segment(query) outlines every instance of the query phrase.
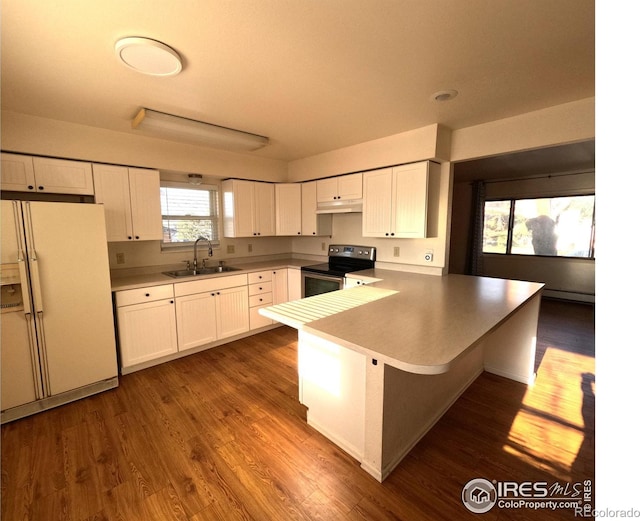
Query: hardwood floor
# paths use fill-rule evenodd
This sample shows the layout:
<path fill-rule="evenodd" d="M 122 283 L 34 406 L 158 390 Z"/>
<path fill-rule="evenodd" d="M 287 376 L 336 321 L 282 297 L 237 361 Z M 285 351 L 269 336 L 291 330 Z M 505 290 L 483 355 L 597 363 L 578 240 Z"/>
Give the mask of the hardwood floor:
<path fill-rule="evenodd" d="M 543 300 L 538 341 L 538 379 L 532 388 L 489 374 L 482 374 L 382 485 L 361 470 L 358 463 L 305 424 L 305 409 L 297 402 L 296 331 L 284 327 L 123 377 L 117 389 L 2 426 L 2 520 L 150 521 L 155 520 L 207 521 L 214 520 L 389 520 L 472 519 L 460 500 L 463 487 L 471 479 L 573 483 L 594 478 L 594 411 L 595 375 L 593 309 L 589 306 Z M 495 508 L 480 517 L 487 520 L 526 519 L 574 519 L 574 511 Z"/>

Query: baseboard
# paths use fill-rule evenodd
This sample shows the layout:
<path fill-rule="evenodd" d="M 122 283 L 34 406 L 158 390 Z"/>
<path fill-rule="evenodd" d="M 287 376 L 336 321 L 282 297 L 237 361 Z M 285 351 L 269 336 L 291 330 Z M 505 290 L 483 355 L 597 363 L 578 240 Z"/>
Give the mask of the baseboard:
<path fill-rule="evenodd" d="M 516 381 L 524 384 L 530 386 L 534 384 L 537 375 L 535 373 L 529 376 L 511 373 L 494 368 L 490 366 L 485 366 L 483 369 L 489 373 Z"/>
<path fill-rule="evenodd" d="M 590 294 L 574 292 L 558 290 L 544 288 L 542 293 L 543 297 L 553 298 L 563 300 L 579 302 L 586 303 L 595 304 L 595 294 Z"/>
<path fill-rule="evenodd" d="M 362 448 L 358 448 L 341 437 L 332 432 L 325 429 L 314 421 L 313 417 L 307 412 L 307 424 L 313 428 L 359 462 L 361 462 L 363 457 Z"/>

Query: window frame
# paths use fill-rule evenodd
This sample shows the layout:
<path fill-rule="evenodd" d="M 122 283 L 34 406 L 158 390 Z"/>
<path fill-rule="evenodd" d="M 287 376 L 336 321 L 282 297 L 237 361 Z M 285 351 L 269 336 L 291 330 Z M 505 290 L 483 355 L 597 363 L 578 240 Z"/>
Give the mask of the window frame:
<path fill-rule="evenodd" d="M 210 194 L 211 213 L 210 217 L 213 222 L 212 226 L 218 238 L 211 239 L 211 244 L 214 249 L 219 249 L 221 245 L 221 234 L 220 193 L 220 186 L 216 183 L 203 183 L 199 185 L 194 185 L 184 182 L 165 180 L 161 180 L 160 183 L 161 188 L 175 188 L 195 190 L 208 190 Z M 189 251 L 193 249 L 194 241 L 175 243 L 165 242 L 163 233 L 163 238 L 161 241 L 161 252 Z M 175 216 L 162 214 L 161 217 L 163 223 L 166 218 L 177 220 L 208 220 L 210 219 L 197 216 Z"/>
<path fill-rule="evenodd" d="M 482 208 L 483 216 L 482 214 L 483 228 L 482 241 L 484 246 L 484 227 L 486 202 L 498 202 L 509 201 L 510 205 L 507 234 L 506 249 L 505 253 L 499 252 L 486 252 L 483 245 L 482 252 L 483 255 L 511 256 L 526 257 L 538 257 L 564 259 L 579 259 L 595 261 L 595 242 L 596 210 L 595 191 L 591 191 L 586 193 L 579 193 L 556 195 L 528 196 L 514 197 L 499 197 L 487 198 L 484 202 Z M 515 223 L 515 211 L 516 201 L 526 200 L 549 199 L 573 197 L 587 197 L 590 196 L 594 197 L 589 246 L 589 256 L 552 255 L 517 253 L 512 253 L 514 227 Z"/>

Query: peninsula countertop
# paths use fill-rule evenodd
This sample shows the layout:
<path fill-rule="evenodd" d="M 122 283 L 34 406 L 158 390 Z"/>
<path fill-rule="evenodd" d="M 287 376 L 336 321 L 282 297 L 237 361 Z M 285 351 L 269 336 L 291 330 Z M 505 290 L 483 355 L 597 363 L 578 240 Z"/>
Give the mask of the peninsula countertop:
<path fill-rule="evenodd" d="M 371 284 L 321 295 L 327 302 L 318 302 L 318 307 L 331 305 L 331 299 L 339 306 L 340 302 L 351 295 L 356 298 L 368 291 L 385 290 L 377 297 L 365 298 L 364 302 L 317 319 L 310 315 L 310 320 L 299 323 L 299 329 L 356 351 L 408 372 L 420 374 L 440 374 L 448 371 L 455 360 L 510 317 L 509 316 L 543 290 L 545 284 L 503 279 L 458 275 L 435 276 L 390 270 L 372 269 L 350 274 L 355 277 L 362 276 L 382 280 Z M 260 313 L 286 324 L 288 320 L 283 315 L 284 304 L 266 308 Z"/>

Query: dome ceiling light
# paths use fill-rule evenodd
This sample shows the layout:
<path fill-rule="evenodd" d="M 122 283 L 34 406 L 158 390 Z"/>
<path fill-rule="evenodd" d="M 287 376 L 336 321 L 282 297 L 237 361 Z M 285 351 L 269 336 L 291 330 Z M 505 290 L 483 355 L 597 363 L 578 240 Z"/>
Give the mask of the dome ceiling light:
<path fill-rule="evenodd" d="M 164 77 L 177 75 L 182 69 L 182 61 L 180 55 L 174 50 L 161 42 L 152 39 L 141 37 L 127 37 L 117 41 L 115 45 L 116 54 L 122 63 L 128 67 L 138 72 L 145 74 Z"/>

